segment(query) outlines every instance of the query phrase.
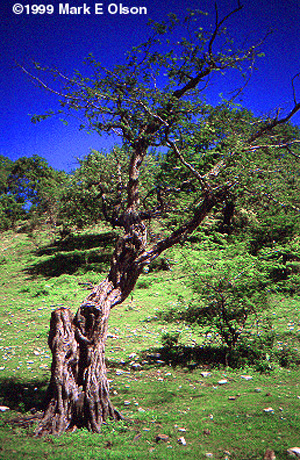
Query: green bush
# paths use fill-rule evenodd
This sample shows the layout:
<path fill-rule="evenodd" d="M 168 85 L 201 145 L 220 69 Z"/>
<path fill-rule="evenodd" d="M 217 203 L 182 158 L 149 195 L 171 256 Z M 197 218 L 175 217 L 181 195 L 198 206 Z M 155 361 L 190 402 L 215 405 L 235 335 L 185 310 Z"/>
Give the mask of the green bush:
<path fill-rule="evenodd" d="M 188 314 L 191 320 L 202 326 L 208 327 L 220 336 L 221 340 L 230 350 L 236 346 L 238 342 L 248 330 L 256 326 L 260 322 L 260 318 L 268 306 L 268 295 L 267 288 L 268 280 L 262 263 L 255 257 L 245 252 L 238 253 L 236 249 L 230 248 L 217 252 L 213 261 L 211 258 L 197 267 L 197 276 L 194 276 L 193 289 L 196 294 L 196 298 L 189 309 Z"/>
<path fill-rule="evenodd" d="M 161 339 L 163 347 L 169 349 L 171 349 L 178 346 L 179 336 L 180 338 L 180 333 L 174 332 L 169 333 L 169 332 L 163 334 Z"/>

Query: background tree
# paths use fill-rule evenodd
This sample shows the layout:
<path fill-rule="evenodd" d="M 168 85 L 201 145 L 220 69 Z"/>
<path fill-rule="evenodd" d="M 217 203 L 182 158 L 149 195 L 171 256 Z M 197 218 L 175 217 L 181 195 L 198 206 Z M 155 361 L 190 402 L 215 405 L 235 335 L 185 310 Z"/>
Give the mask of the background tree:
<path fill-rule="evenodd" d="M 36 74 L 31 77 L 39 85 L 59 95 L 62 110 L 68 114 L 73 111 L 83 114 L 85 126 L 98 132 L 119 135 L 127 154 L 126 172 L 122 197 L 118 193 L 112 201 L 108 200 L 105 188 L 99 183 L 103 210 L 107 221 L 122 230 L 114 251 L 108 275 L 83 302 L 75 316 L 67 309 L 61 308 L 52 313 L 49 342 L 53 357 L 46 409 L 36 431 L 37 434 L 51 433 L 57 434 L 77 426 L 83 426 L 98 433 L 107 416 L 116 419 L 121 417 L 110 401 L 104 356 L 109 314 L 111 309 L 125 300 L 133 289 L 139 276 L 147 265 L 167 249 L 184 240 L 200 225 L 215 206 L 226 201 L 236 182 L 236 173 L 242 167 L 249 168 L 254 154 L 264 145 L 272 143 L 272 135 L 277 126 L 288 122 L 300 107 L 296 100 L 293 110 L 283 117 L 243 123 L 239 113 L 234 114 L 228 108 L 228 116 L 231 120 L 228 130 L 220 131 L 218 125 L 225 112 L 222 107 L 210 108 L 204 101 L 204 90 L 211 74 L 221 77 L 227 70 L 241 72 L 252 69 L 261 43 L 242 50 L 234 50 L 224 25 L 232 16 L 242 9 L 238 7 L 221 20 L 216 7 L 215 26 L 208 32 L 204 31 L 199 22 L 202 14 L 190 11 L 185 21 L 186 38 L 178 39 L 177 28 L 180 22 L 171 14 L 168 23 L 152 24 L 154 34 L 145 42 L 128 53 L 125 63 L 106 70 L 92 56 L 88 60 L 94 73 L 86 78 L 79 74 L 69 78 L 56 69 L 46 69 L 36 65 L 37 70 L 50 72 L 56 82 L 61 80 L 63 87 L 52 88 Z M 181 186 L 154 187 L 143 200 L 140 191 L 141 170 L 150 148 L 167 148 L 188 174 Z M 172 230 L 153 243 L 149 244 L 147 226 L 150 220 L 169 214 L 173 211 L 183 217 Z M 199 139 L 200 150 L 194 145 L 193 138 L 202 131 L 205 140 Z M 179 194 L 185 194 L 184 200 L 178 200 Z M 281 140 L 278 149 L 285 147 Z M 115 177 L 111 186 L 116 187 Z M 35 117 L 36 121 L 44 117 Z"/>
<path fill-rule="evenodd" d="M 9 187 L 9 182 L 8 178 L 13 167 L 13 162 L 6 157 L 0 155 L 0 230 L 6 230 L 14 226 L 15 222 L 19 219 L 24 216 L 25 213 L 22 204 L 18 203 L 15 196 L 10 192 Z"/>
<path fill-rule="evenodd" d="M 6 178 L 6 185 L 2 199 L 10 202 L 14 201 L 16 207 L 19 211 L 18 218 L 24 218 L 31 219 L 32 223 L 43 216 L 44 221 L 48 220 L 54 226 L 59 208 L 59 199 L 66 176 L 64 172 L 55 170 L 49 166 L 46 160 L 34 154 L 32 157 L 22 157 L 10 164 L 9 172 Z"/>
<path fill-rule="evenodd" d="M 123 208 L 126 201 L 126 186 L 128 179 L 128 162 L 129 154 L 126 147 L 122 148 L 115 146 L 111 151 L 107 151 L 100 152 L 92 149 L 90 153 L 83 158 L 78 160 L 79 166 L 73 173 L 69 175 L 68 180 L 61 197 L 61 205 L 59 215 L 59 219 L 65 227 L 71 227 L 75 225 L 78 228 L 97 223 L 102 220 L 114 220 L 114 216 L 125 210 Z M 157 161 L 151 152 L 147 152 L 147 160 L 141 167 L 140 179 L 141 189 L 141 200 L 143 200 L 154 186 L 154 182 L 155 178 L 154 171 L 157 167 Z"/>

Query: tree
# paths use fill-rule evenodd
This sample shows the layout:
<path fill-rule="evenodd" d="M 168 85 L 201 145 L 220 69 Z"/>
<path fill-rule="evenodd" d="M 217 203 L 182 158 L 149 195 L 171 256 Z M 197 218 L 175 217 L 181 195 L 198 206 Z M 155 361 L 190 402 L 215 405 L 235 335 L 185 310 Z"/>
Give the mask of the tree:
<path fill-rule="evenodd" d="M 104 353 L 110 310 L 125 300 L 132 291 L 141 272 L 164 251 L 187 238 L 204 220 L 214 207 L 223 202 L 236 184 L 235 173 L 241 165 L 250 166 L 252 157 L 263 145 L 275 143 L 278 149 L 288 147 L 292 151 L 296 140 L 287 144 L 284 139 L 272 138 L 277 126 L 287 123 L 300 107 L 296 100 L 293 109 L 285 116 L 250 122 L 236 115 L 243 124 L 243 129 L 236 125 L 231 110 L 231 123 L 228 130 L 221 134 L 217 124 L 224 112 L 205 104 L 204 93 L 209 77 L 215 74 L 221 77 L 223 72 L 252 70 L 261 42 L 244 50 L 234 50 L 231 41 L 227 39 L 225 23 L 242 9 L 238 7 L 220 20 L 217 7 L 213 31 L 207 32 L 198 24 L 200 12 L 190 11 L 185 21 L 187 37 L 179 40 L 175 33 L 180 21 L 172 14 L 168 23 L 152 24 L 154 36 L 128 53 L 126 62 L 111 69 L 105 69 L 91 57 L 87 60 L 93 69 L 93 76 L 84 77 L 78 73 L 69 78 L 58 70 L 36 66 L 37 71 L 50 72 L 56 83 L 59 79 L 65 86 L 58 89 L 49 86 L 42 78 L 23 69 L 37 84 L 59 96 L 62 111 L 66 113 L 81 112 L 84 118 L 84 126 L 98 132 L 118 135 L 127 153 L 126 172 L 121 196 L 110 197 L 101 181 L 98 185 L 105 220 L 123 230 L 114 249 L 109 274 L 85 299 L 74 317 L 69 309 L 61 308 L 52 313 L 50 326 L 49 343 L 53 358 L 46 410 L 36 430 L 37 435 L 48 433 L 58 434 L 75 427 L 86 427 L 93 432 L 100 432 L 102 423 L 109 417 L 117 420 L 121 417 L 110 401 Z M 179 186 L 158 184 L 141 200 L 140 189 L 141 168 L 147 160 L 147 154 L 151 148 L 166 148 L 187 172 L 186 180 Z M 172 213 L 182 216 L 176 227 L 153 243 L 148 243 L 147 225 L 150 220 Z M 198 146 L 193 143 L 198 132 L 204 137 Z M 35 121 L 42 119 L 46 116 L 35 116 Z M 116 178 L 112 184 L 116 188 Z"/>
<path fill-rule="evenodd" d="M 267 293 L 268 279 L 264 264 L 257 258 L 235 248 L 230 247 L 226 250 L 218 252 L 216 258 L 199 266 L 193 281 L 193 290 L 196 294 L 196 302 L 191 303 L 192 321 L 202 326 L 207 326 L 211 332 L 218 334 L 222 341 L 227 347 L 229 356 L 238 343 L 249 330 L 249 325 L 259 324 L 260 320 L 258 312 L 261 311 L 265 314 L 268 307 L 268 297 Z"/>
<path fill-rule="evenodd" d="M 21 204 L 16 201 L 16 197 L 9 191 L 9 181 L 8 179 L 14 163 L 6 157 L 0 155 L 0 231 L 6 230 L 14 225 L 17 220 L 24 216 L 24 211 Z"/>
<path fill-rule="evenodd" d="M 57 171 L 48 165 L 46 160 L 34 154 L 32 157 L 21 157 L 12 164 L 7 180 L 6 194 L 11 198 L 13 197 L 16 202 L 23 211 L 23 216 L 34 217 L 47 216 L 51 224 L 55 224 L 59 207 L 58 203 L 63 184 L 66 178 L 66 174 L 62 171 Z"/>
<path fill-rule="evenodd" d="M 119 208 L 124 205 L 126 193 L 126 185 L 128 177 L 127 164 L 128 166 L 128 153 L 125 147 L 122 149 L 116 146 L 110 152 L 93 150 L 81 160 L 79 159 L 79 167 L 71 174 L 62 194 L 61 199 L 59 218 L 60 222 L 66 227 L 74 225 L 79 228 L 99 222 L 107 217 L 108 208 L 111 208 L 115 214 L 121 212 Z M 154 176 L 153 171 L 157 162 L 151 153 L 147 153 L 147 162 L 143 164 L 141 168 L 140 179 L 144 196 L 154 187 Z M 104 193 L 106 197 L 106 203 L 102 206 L 102 199 Z"/>

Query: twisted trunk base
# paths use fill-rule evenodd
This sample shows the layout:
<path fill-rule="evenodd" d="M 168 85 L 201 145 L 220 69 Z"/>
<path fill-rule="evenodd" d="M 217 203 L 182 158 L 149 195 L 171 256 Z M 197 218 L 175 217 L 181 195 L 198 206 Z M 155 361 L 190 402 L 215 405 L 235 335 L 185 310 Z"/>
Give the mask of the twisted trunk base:
<path fill-rule="evenodd" d="M 53 357 L 51 372 L 51 379 L 47 395 L 45 412 L 36 429 L 36 435 L 51 434 L 58 435 L 65 431 L 72 430 L 78 427 L 85 427 L 92 432 L 100 432 L 102 423 L 109 418 L 118 420 L 122 417 L 110 402 L 105 360 L 105 347 L 110 309 L 114 306 L 123 302 L 133 290 L 137 280 L 143 269 L 147 265 L 164 251 L 176 244 L 193 232 L 208 214 L 216 203 L 223 200 L 227 189 L 221 189 L 217 195 L 207 193 L 201 205 L 196 209 L 193 217 L 167 237 L 161 240 L 150 249 L 146 251 L 147 232 L 144 224 L 136 213 L 133 205 L 129 207 L 123 217 L 123 222 L 126 232 L 117 242 L 112 258 L 110 271 L 107 279 L 95 288 L 80 307 L 77 313 L 74 317 L 69 309 L 61 308 L 52 313 L 49 337 L 49 344 Z"/>
<path fill-rule="evenodd" d="M 99 303 L 85 301 L 74 317 L 69 309 L 61 308 L 52 312 L 49 337 L 48 341 L 52 354 L 51 378 L 46 397 L 46 409 L 35 431 L 38 436 L 49 434 L 58 435 L 66 431 L 71 431 L 77 428 L 86 427 L 89 431 L 100 432 L 102 423 L 109 418 L 118 420 L 122 417 L 113 406 L 110 400 L 105 360 L 105 346 L 110 308 L 111 303 L 116 296 L 109 282 L 105 280 L 89 297 L 92 301 L 95 297 Z"/>

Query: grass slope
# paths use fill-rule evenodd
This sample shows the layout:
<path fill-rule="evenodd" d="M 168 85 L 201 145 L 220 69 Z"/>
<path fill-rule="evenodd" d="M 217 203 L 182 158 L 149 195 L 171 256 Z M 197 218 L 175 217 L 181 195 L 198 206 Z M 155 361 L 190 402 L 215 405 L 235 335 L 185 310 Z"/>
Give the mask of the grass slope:
<path fill-rule="evenodd" d="M 282 369 L 278 366 L 269 374 L 261 374 L 250 368 L 239 370 L 193 366 L 188 362 L 176 367 L 168 366 L 161 358 L 161 335 L 168 331 L 180 331 L 183 343 L 191 346 L 200 340 L 190 326 L 179 323 L 168 324 L 153 320 L 163 309 L 175 306 L 179 295 L 188 298 L 190 293 L 179 267 L 180 253 L 176 250 L 168 255 L 172 261 L 172 271 L 153 271 L 142 276 L 132 297 L 123 305 L 115 309 L 111 314 L 107 353 L 111 389 L 113 401 L 126 418 L 126 422 L 104 425 L 102 435 L 94 435 L 84 430 L 62 436 L 39 439 L 32 437 L 33 428 L 25 429 L 5 423 L 8 418 L 41 406 L 50 373 L 51 357 L 47 346 L 50 312 L 60 305 L 68 306 L 75 312 L 88 291 L 89 283 L 96 283 L 104 275 L 112 248 L 114 234 L 105 230 L 99 235 L 85 234 L 59 245 L 39 234 L 33 238 L 21 233 L 7 232 L 1 235 L 0 254 L 0 404 L 10 407 L 11 411 L 0 414 L 0 459 L 10 460 L 33 459 L 63 460 L 173 459 L 262 459 L 267 448 L 274 449 L 277 459 L 287 459 L 287 448 L 299 445 L 300 372 L 298 368 Z M 299 339 L 299 300 L 281 297 L 274 300 L 274 325 L 280 341 Z M 167 442 L 155 440 L 160 433 L 168 436 Z M 181 438 L 185 439 L 185 446 L 177 440 Z M 244 375 L 251 375 L 248 381 Z"/>

